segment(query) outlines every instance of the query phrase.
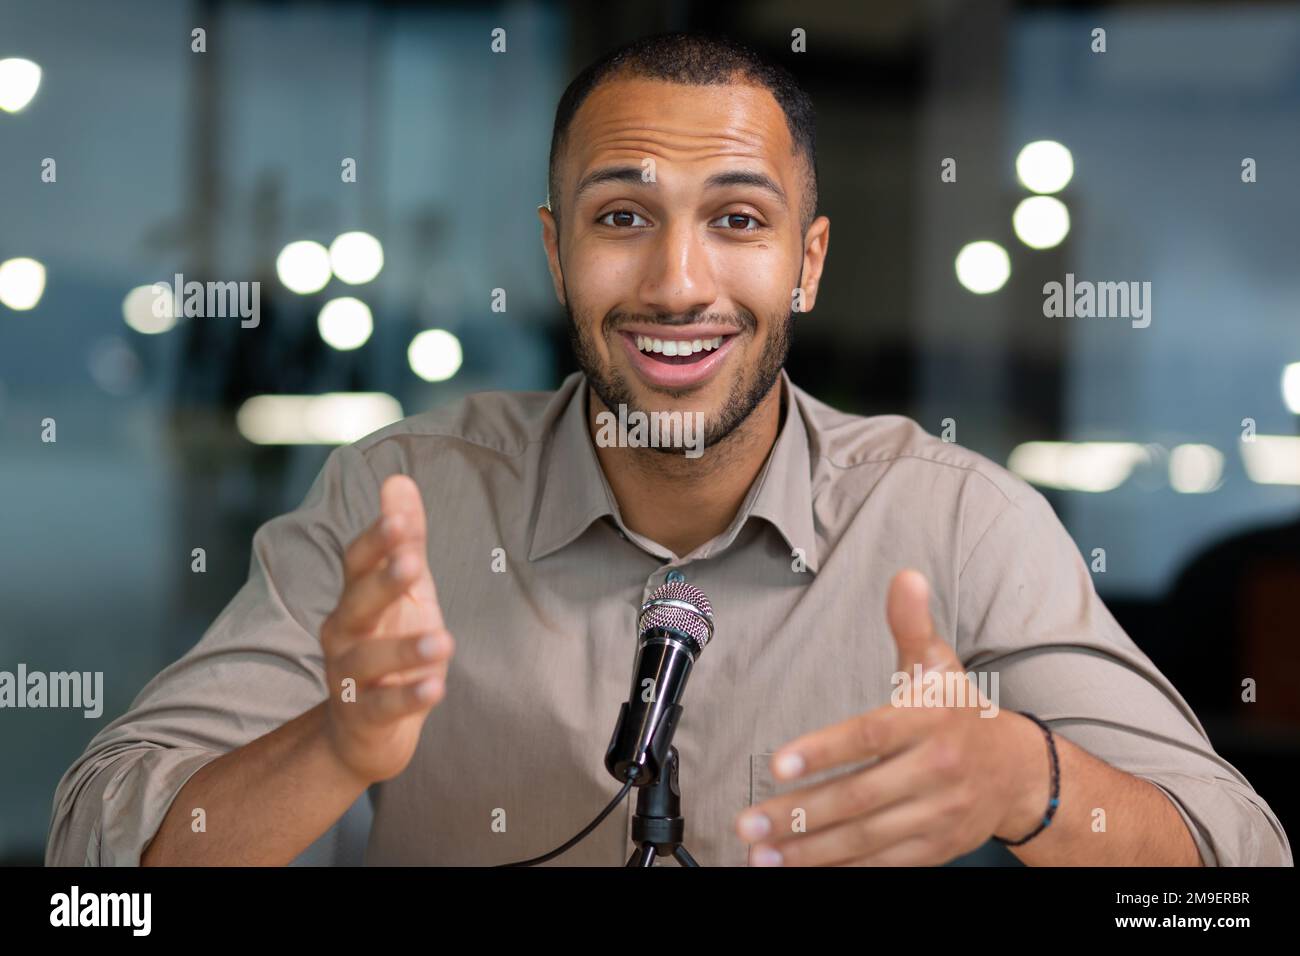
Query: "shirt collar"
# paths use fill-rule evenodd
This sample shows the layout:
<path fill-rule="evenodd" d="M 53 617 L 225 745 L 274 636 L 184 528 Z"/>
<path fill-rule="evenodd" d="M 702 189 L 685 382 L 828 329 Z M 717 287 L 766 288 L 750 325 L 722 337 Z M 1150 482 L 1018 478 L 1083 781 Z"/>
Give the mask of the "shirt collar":
<path fill-rule="evenodd" d="M 804 564 L 815 573 L 818 569 L 818 549 L 813 520 L 811 459 L 808 428 L 798 399 L 797 391 L 783 367 L 780 374 L 785 404 L 785 420 L 768 460 L 755 483 L 757 493 L 751 487 L 752 502 L 748 514 L 766 519 L 776 527 L 792 550 L 798 549 L 802 553 Z"/>
<path fill-rule="evenodd" d="M 588 383 L 581 372 L 574 372 L 564 382 L 557 393 L 557 403 L 563 401 L 542 466 L 543 484 L 528 557 L 534 561 L 561 549 L 581 535 L 596 520 L 608 514 L 622 528 L 617 503 L 600 466 L 591 438 L 587 416 Z M 762 518 L 774 525 L 791 549 L 802 552 L 804 564 L 815 573 L 818 568 L 818 552 L 813 521 L 809 435 L 793 384 L 784 368 L 779 372 L 785 405 L 784 421 L 772 450 L 729 528 L 707 545 L 705 557 L 729 546 L 750 516 Z"/>
<path fill-rule="evenodd" d="M 587 384 L 582 372 L 574 372 L 565 379 L 557 393 L 556 401 L 564 404 L 553 427 L 552 438 L 544 452 L 541 473 L 543 485 L 530 545 L 529 560 L 536 560 L 560 549 L 578 537 L 591 523 L 604 515 L 616 515 L 616 503 L 597 459 L 587 420 Z"/>

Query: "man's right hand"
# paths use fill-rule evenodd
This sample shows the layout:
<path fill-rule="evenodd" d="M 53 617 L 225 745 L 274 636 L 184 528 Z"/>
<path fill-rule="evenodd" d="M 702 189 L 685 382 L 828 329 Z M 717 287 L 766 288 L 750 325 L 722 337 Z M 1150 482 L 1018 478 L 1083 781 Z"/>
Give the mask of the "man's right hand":
<path fill-rule="evenodd" d="M 427 556 L 427 523 L 419 490 L 410 476 L 392 475 L 381 486 L 381 516 L 348 547 L 344 560 L 345 587 L 336 609 L 324 620 L 321 633 L 328 691 L 326 728 L 331 748 L 346 768 L 368 784 L 397 776 L 411 760 L 427 713 L 443 699 L 449 662 L 454 652 L 454 641 L 443 620 Z M 355 700 L 345 699 L 344 680 L 355 681 Z"/>

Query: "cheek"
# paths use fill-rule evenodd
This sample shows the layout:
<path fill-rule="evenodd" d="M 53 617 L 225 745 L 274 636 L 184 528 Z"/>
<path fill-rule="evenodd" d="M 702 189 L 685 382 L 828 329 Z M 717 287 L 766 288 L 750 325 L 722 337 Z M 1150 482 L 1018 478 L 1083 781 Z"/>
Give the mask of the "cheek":
<path fill-rule="evenodd" d="M 791 306 L 795 278 L 788 275 L 788 261 L 774 253 L 765 261 L 756 257 L 726 271 L 720 278 L 720 293 L 738 306 L 751 312 L 759 322 L 759 337 L 768 334 L 773 317 L 784 318 Z"/>
<path fill-rule="evenodd" d="M 566 282 L 572 294 L 584 301 L 607 312 L 629 297 L 640 281 L 640 269 L 631 244 L 579 244 L 572 251 L 572 258 L 565 263 Z"/>
<path fill-rule="evenodd" d="M 571 311 L 584 337 L 597 349 L 603 352 L 608 349 L 602 330 L 604 319 L 610 312 L 616 310 L 624 300 L 610 285 L 608 277 L 592 272 L 586 280 L 576 277 L 568 286 Z"/>

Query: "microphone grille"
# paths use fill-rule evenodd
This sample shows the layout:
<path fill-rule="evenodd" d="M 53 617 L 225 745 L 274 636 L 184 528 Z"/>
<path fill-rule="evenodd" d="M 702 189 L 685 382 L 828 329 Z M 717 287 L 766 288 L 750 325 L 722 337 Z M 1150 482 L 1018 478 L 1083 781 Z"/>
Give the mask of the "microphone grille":
<path fill-rule="evenodd" d="M 711 604 L 706 596 L 699 588 L 684 582 L 667 582 L 656 589 L 642 606 L 638 621 L 638 637 L 644 637 L 647 632 L 655 628 L 664 628 L 684 635 L 695 641 L 697 652 L 702 651 L 712 637 L 714 628 Z"/>

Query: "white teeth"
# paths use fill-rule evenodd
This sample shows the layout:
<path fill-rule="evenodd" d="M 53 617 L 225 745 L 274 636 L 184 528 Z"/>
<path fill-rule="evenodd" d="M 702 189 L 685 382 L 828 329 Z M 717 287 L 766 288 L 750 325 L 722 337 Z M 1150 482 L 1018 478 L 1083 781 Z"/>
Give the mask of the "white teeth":
<path fill-rule="evenodd" d="M 645 335 L 637 334 L 635 338 L 637 349 L 646 352 L 659 353 L 671 356 L 688 356 L 700 351 L 710 351 L 720 347 L 724 336 L 717 336 L 710 339 L 680 340 L 661 340 Z"/>

